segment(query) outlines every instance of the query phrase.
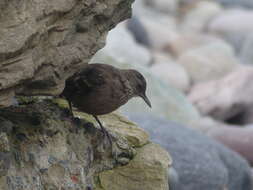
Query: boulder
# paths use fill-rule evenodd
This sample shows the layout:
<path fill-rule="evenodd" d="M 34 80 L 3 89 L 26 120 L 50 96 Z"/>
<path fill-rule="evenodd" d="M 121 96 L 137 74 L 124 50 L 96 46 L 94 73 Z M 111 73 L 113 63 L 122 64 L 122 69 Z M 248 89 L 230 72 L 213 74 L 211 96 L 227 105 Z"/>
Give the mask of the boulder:
<path fill-rule="evenodd" d="M 176 123 L 146 114 L 129 114 L 129 118 L 139 124 L 139 126 L 143 128 L 150 133 L 151 139 L 169 151 L 173 159 L 173 165 L 178 175 L 179 180 L 177 189 L 184 190 L 216 190 L 220 189 L 239 190 L 252 190 L 253 186 L 251 176 L 251 171 L 247 162 L 241 156 L 225 147 L 221 144 L 204 135 L 197 131 L 185 127 Z"/>
<path fill-rule="evenodd" d="M 253 25 L 252 27 L 251 22 L 253 18 L 253 11 L 251 10 L 237 9 L 231 9 L 224 11 L 219 15 L 211 20 L 208 25 L 207 30 L 211 33 L 215 34 L 221 37 L 227 41 L 235 48 L 236 52 L 236 53 L 240 53 L 242 46 L 246 41 L 245 40 L 251 35 L 253 30 Z"/>
<path fill-rule="evenodd" d="M 224 6 L 228 8 L 235 7 L 251 8 L 252 10 L 253 6 L 253 2 L 250 0 L 215 0 L 220 3 Z"/>
<path fill-rule="evenodd" d="M 189 11 L 184 16 L 182 23 L 180 23 L 180 29 L 184 31 L 191 32 L 200 32 L 204 30 L 209 21 L 210 20 L 214 17 L 219 14 L 223 11 L 222 7 L 216 2 L 212 1 L 198 1 L 200 2 L 196 3 L 195 7 L 193 8 Z"/>
<path fill-rule="evenodd" d="M 151 45 L 150 39 L 147 32 L 145 28 L 141 22 L 138 17 L 134 16 L 132 18 L 127 21 L 127 29 L 130 31 L 134 38 L 136 42 L 150 49 Z"/>
<path fill-rule="evenodd" d="M 253 68 L 248 66 L 242 66 L 227 76 L 221 79 L 195 85 L 191 90 L 189 94 L 189 98 L 192 103 L 196 106 L 203 115 L 208 115 L 218 120 L 235 122 L 239 124 L 244 124 L 247 119 L 253 116 L 248 113 L 252 113 L 251 106 L 253 105 L 252 98 L 253 89 L 251 84 L 251 80 L 253 80 Z"/>
<path fill-rule="evenodd" d="M 245 41 L 242 45 L 242 47 L 239 54 L 239 57 L 242 63 L 248 64 L 252 64 L 253 66 L 253 56 L 251 50 L 253 47 L 253 35 L 251 34 L 252 35 L 248 35 L 247 39 Z"/>
<path fill-rule="evenodd" d="M 133 64 L 137 64 L 146 65 L 150 64 L 151 60 L 151 55 L 148 49 L 143 46 L 142 46 L 137 43 L 136 42 L 131 34 L 127 28 L 126 23 L 122 23 L 117 26 L 117 27 L 110 31 L 107 37 L 106 41 L 106 45 L 103 49 L 104 52 L 110 56 L 114 57 L 118 62 L 127 62 Z"/>
<path fill-rule="evenodd" d="M 86 65 L 91 57 L 96 51 L 104 46 L 105 38 L 108 31 L 121 21 L 130 17 L 132 0 L 116 0 L 100 2 L 88 1 L 64 0 L 53 0 L 49 1 L 45 0 L 31 2 L 25 1 L 14 0 L 12 1 L 1 1 L 0 6 L 0 26 L 0 88 L 0 105 L 5 106 L 11 105 L 11 99 L 16 93 L 30 95 L 40 95 L 44 94 L 51 95 L 56 95 L 60 93 L 64 86 L 64 80 L 82 67 Z"/>
<path fill-rule="evenodd" d="M 118 176 L 106 177 L 105 173 L 120 173 L 121 186 L 118 190 L 128 189 L 128 184 L 135 184 L 135 188 L 141 189 L 144 183 L 148 185 L 150 190 L 158 189 L 154 185 L 159 184 L 162 190 L 167 190 L 169 181 L 168 176 L 168 170 L 171 164 L 171 159 L 167 152 L 158 145 L 149 142 L 147 133 L 125 118 L 115 113 L 110 114 L 101 118 L 102 123 L 108 130 L 112 137 L 112 146 L 106 137 L 105 137 L 92 118 L 86 114 L 75 111 L 74 116 L 81 118 L 77 120 L 72 120 L 68 110 L 65 109 L 66 102 L 51 100 L 41 100 L 40 102 L 25 104 L 2 109 L 0 111 L 0 184 L 1 190 L 10 190 L 63 189 L 75 190 L 78 189 L 100 189 L 102 184 L 103 190 L 112 190 L 108 186 L 113 187 L 115 184 L 111 181 L 117 181 Z M 140 176 L 140 181 L 136 183 L 136 178 L 131 178 L 130 174 L 132 174 L 136 171 L 149 176 L 145 179 Z M 153 187 L 150 181 L 152 178 Z M 97 180 L 101 177 L 101 181 Z"/>
<path fill-rule="evenodd" d="M 133 5 L 133 12 L 134 18 L 138 20 L 139 24 L 142 26 L 144 31 L 145 31 L 144 35 L 149 37 L 149 47 L 155 50 L 161 51 L 168 43 L 178 35 L 177 29 L 176 18 L 171 15 L 164 14 L 150 8 L 145 2 L 145 1 L 140 0 L 142 1 L 136 1 Z M 139 28 L 139 25 L 135 27 Z"/>
<path fill-rule="evenodd" d="M 146 145 L 139 149 L 134 159 L 130 161 L 128 165 L 116 168 L 112 170 L 101 172 L 99 175 L 99 179 L 100 183 L 104 190 L 138 190 L 142 189 L 149 190 L 169 190 L 168 179 L 168 168 L 172 163 L 170 158 L 167 152 L 158 145 L 150 143 Z"/>
<path fill-rule="evenodd" d="M 177 37 L 179 35 L 176 28 L 176 23 L 174 18 L 154 13 L 150 14 L 152 15 L 138 17 L 145 28 L 150 39 L 150 45 L 153 50 L 162 51 L 170 41 Z"/>
<path fill-rule="evenodd" d="M 160 12 L 158 13 L 171 14 L 175 14 L 177 10 L 178 5 L 178 1 L 176 0 L 155 0 L 157 1 L 149 0 L 144 0 L 146 5 L 155 11 Z"/>
<path fill-rule="evenodd" d="M 220 127 L 222 128 L 217 127 L 210 130 L 209 129 L 208 135 L 220 142 L 231 149 L 238 153 L 247 160 L 253 167 L 253 154 L 252 150 L 253 144 L 253 128 L 251 127 Z"/>
<path fill-rule="evenodd" d="M 152 66 L 150 67 L 151 73 L 165 83 L 167 83 L 171 86 L 183 92 L 185 92 L 189 89 L 190 85 L 190 82 L 189 77 L 185 70 L 183 66 L 176 63 L 170 60 L 169 58 L 165 59 L 164 56 L 155 54 L 157 55 L 154 56 L 154 62 Z"/>
<path fill-rule="evenodd" d="M 215 42 L 219 43 L 220 41 L 222 44 L 223 40 L 216 37 L 208 34 L 198 33 L 193 33 L 183 32 L 175 38 L 171 40 L 169 44 L 165 47 L 165 50 L 171 54 L 172 56 L 177 58 L 181 56 L 183 54 L 190 50 L 205 46 L 211 43 Z"/>
<path fill-rule="evenodd" d="M 210 43 L 191 50 L 187 51 L 180 56 L 178 60 L 178 64 L 181 64 L 186 70 L 190 76 L 190 78 L 194 84 L 201 82 L 208 81 L 215 79 L 218 79 L 223 77 L 235 69 L 238 64 L 238 61 L 234 54 L 233 48 L 228 44 L 222 41 L 215 41 L 217 42 Z"/>

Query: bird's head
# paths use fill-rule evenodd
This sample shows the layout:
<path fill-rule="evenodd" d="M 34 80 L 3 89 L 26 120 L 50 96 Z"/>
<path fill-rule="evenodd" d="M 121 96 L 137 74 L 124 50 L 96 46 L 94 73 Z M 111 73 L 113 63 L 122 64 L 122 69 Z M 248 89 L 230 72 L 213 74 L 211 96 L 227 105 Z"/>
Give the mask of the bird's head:
<path fill-rule="evenodd" d="M 146 93 L 146 81 L 142 74 L 135 70 L 128 70 L 129 73 L 128 78 L 129 81 L 133 90 L 134 96 L 138 96 L 142 98 L 151 109 L 151 103 L 149 99 L 147 98 Z"/>

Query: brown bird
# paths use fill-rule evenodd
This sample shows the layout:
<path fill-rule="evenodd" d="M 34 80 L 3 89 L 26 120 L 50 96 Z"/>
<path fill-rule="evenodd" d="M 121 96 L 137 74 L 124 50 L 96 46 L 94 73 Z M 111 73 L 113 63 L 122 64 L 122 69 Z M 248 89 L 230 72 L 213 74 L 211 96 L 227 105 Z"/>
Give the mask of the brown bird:
<path fill-rule="evenodd" d="M 146 80 L 138 71 L 130 69 L 128 70 L 123 69 L 119 69 L 109 65 L 96 63 L 97 64 L 90 64 L 66 80 L 64 89 L 61 95 L 68 101 L 71 114 L 73 115 L 72 109 L 72 105 L 84 112 L 92 115 L 96 120 L 99 124 L 103 132 L 103 133 L 107 135 L 111 143 L 112 143 L 109 135 L 102 125 L 97 116 L 110 113 L 126 103 L 133 97 L 141 97 L 151 108 L 151 104 L 149 100 L 146 95 Z"/>

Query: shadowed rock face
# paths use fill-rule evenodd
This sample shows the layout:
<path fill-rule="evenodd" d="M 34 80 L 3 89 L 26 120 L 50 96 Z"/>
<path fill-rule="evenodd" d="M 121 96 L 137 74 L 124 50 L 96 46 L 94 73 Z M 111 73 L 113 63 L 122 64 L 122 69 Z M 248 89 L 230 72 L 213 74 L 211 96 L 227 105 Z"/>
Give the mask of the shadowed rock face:
<path fill-rule="evenodd" d="M 73 123 L 66 112 L 62 109 L 49 102 L 42 102 L 33 104 L 15 107 L 11 107 L 0 110 L 0 189 L 4 190 L 11 189 L 15 190 L 20 189 L 28 190 L 45 189 L 85 189 L 89 186 L 93 188 L 94 184 L 93 179 L 95 173 L 114 168 L 114 167 L 127 164 L 133 157 L 133 150 L 124 139 L 118 140 L 116 136 L 113 140 L 114 148 L 112 153 L 110 144 L 108 139 L 104 138 L 102 132 L 91 123 L 81 119 L 79 124 Z M 121 146 L 116 145 L 121 142 Z M 124 149 L 120 150 L 122 145 Z"/>
<path fill-rule="evenodd" d="M 24 101 L 19 106 L 4 108 L 0 109 L 0 190 L 17 190 L 62 189 L 75 190 L 80 189 L 84 190 L 88 189 L 93 190 L 124 190 L 128 189 L 139 190 L 143 188 L 149 190 L 168 190 L 168 170 L 172 163 L 171 159 L 167 152 L 158 145 L 150 142 L 148 134 L 142 129 L 138 128 L 135 124 L 116 113 L 113 113 L 99 117 L 101 121 L 110 133 L 113 141 L 112 146 L 109 141 L 103 134 L 92 117 L 86 114 L 79 112 L 73 113 L 82 119 L 74 121 L 70 119 L 69 111 L 64 109 L 65 103 L 53 100 L 59 105 L 55 105 L 51 100 L 42 100 L 36 103 L 34 99 L 32 102 Z"/>
<path fill-rule="evenodd" d="M 113 0 L 107 1 L 79 0 L 47 0 L 23 1 L 17 0 L 9 1 L 5 0 L 0 2 L 0 102 L 0 106 L 6 106 L 11 104 L 11 98 L 16 93 L 29 95 L 44 94 L 54 95 L 62 92 L 64 80 L 85 65 L 96 51 L 104 46 L 105 37 L 108 31 L 121 21 L 129 17 L 131 12 L 131 4 L 133 0 Z"/>

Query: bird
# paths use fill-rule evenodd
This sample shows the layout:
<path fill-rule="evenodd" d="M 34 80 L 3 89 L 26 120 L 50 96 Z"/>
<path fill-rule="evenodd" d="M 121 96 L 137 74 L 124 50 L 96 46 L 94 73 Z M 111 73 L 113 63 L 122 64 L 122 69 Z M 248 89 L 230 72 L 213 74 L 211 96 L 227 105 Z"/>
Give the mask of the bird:
<path fill-rule="evenodd" d="M 141 73 L 136 70 L 132 69 L 119 69 L 113 66 L 107 64 L 99 63 L 93 63 L 88 65 L 81 69 L 72 76 L 68 78 L 65 82 L 65 87 L 60 96 L 66 99 L 68 103 L 70 112 L 73 117 L 74 117 L 72 105 L 81 111 L 89 114 L 93 116 L 98 123 L 104 135 L 108 137 L 111 144 L 112 142 L 111 137 L 100 121 L 98 116 L 110 113 L 114 111 L 120 107 L 128 102 L 131 98 L 136 97 L 141 97 L 145 101 L 147 105 L 151 108 L 151 103 L 146 94 L 146 88 L 147 84 L 145 79 Z"/>

